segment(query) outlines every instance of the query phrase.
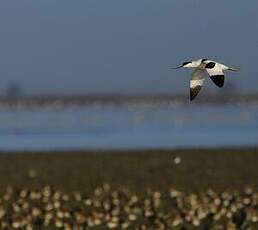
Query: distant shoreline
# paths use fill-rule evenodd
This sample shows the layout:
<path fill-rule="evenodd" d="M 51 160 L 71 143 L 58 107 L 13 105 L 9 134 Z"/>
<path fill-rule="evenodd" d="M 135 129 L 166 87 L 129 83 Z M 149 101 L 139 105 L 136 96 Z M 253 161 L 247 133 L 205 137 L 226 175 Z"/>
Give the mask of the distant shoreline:
<path fill-rule="evenodd" d="M 80 106 L 95 105 L 119 105 L 142 104 L 181 104 L 189 104 L 189 100 L 188 96 L 184 95 L 159 94 L 141 95 L 105 94 L 97 94 L 95 95 L 82 95 L 78 96 L 62 95 L 58 96 L 54 95 L 31 96 L 13 97 L 0 97 L 0 106 L 4 107 L 5 106 L 22 106 L 26 107 L 37 106 L 69 106 L 76 105 Z M 205 97 L 201 97 L 193 103 L 195 104 L 236 104 L 258 104 L 258 94 L 242 95 L 230 95 L 223 93 L 225 94 L 212 94 Z"/>

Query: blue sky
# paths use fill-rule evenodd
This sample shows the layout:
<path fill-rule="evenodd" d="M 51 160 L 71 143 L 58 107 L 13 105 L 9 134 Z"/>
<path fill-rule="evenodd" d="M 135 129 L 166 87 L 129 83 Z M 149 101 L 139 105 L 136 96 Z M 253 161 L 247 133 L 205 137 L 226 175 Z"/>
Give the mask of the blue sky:
<path fill-rule="evenodd" d="M 214 1 L 196 0 L 164 0 L 160 1 L 152 0 L 79 0 L 75 1 L 59 0 L 1 0 L 0 5 L 0 91 L 1 94 L 9 83 L 14 82 L 21 84 L 25 92 L 35 94 L 78 94 L 101 93 L 178 93 L 188 91 L 190 74 L 189 70 L 168 71 L 167 65 L 177 65 L 183 61 L 193 58 L 206 57 L 214 59 L 233 66 L 241 66 L 240 74 L 229 73 L 225 83 L 236 84 L 242 92 L 255 92 L 258 88 L 258 71 L 257 67 L 258 55 L 258 2 L 254 0 L 245 1 L 235 0 L 226 1 L 218 0 Z M 206 81 L 207 90 L 217 90 L 211 81 Z"/>

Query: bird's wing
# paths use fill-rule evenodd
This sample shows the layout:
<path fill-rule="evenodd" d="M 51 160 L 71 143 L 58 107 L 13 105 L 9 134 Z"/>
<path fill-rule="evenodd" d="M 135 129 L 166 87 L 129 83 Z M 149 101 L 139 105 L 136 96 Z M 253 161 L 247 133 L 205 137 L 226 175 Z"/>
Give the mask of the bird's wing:
<path fill-rule="evenodd" d="M 205 69 L 198 69 L 198 68 L 194 70 L 191 76 L 190 85 L 190 100 L 192 101 L 198 94 L 201 89 L 202 86 L 205 79 L 205 75 L 206 73 Z"/>
<path fill-rule="evenodd" d="M 223 87 L 224 83 L 224 76 L 223 69 L 220 64 L 210 61 L 212 62 L 207 63 L 205 66 L 205 68 L 211 79 L 218 87 Z"/>

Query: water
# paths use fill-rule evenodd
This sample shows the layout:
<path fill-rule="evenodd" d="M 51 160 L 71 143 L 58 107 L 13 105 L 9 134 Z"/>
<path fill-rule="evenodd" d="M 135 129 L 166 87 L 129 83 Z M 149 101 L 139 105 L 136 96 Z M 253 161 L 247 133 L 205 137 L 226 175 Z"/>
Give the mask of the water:
<path fill-rule="evenodd" d="M 202 147 L 225 147 L 258 146 L 258 107 L 249 105 L 235 106 L 207 106 L 184 105 L 142 105 L 120 106 L 99 106 L 95 106 L 54 108 L 39 108 L 41 107 L 16 109 L 12 108 L 0 108 L 0 150 L 58 150 L 81 149 L 133 149 L 156 148 L 179 148 Z"/>

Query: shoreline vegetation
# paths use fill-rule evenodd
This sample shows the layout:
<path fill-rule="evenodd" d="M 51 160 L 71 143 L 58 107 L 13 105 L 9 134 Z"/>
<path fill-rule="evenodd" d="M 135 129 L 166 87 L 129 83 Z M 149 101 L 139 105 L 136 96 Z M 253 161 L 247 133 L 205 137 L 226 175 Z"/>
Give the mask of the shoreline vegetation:
<path fill-rule="evenodd" d="M 0 153 L 0 229 L 20 228 L 32 229 L 146 229 L 258 229 L 258 148 L 252 148 L 235 149 L 152 150 L 132 151 L 82 151 L 50 152 L 21 152 L 17 153 L 5 152 Z"/>
<path fill-rule="evenodd" d="M 0 97 L 0 106 L 23 106 L 27 107 L 34 106 L 65 106 L 76 105 L 80 106 L 93 105 L 119 105 L 142 104 L 189 104 L 189 99 L 188 95 L 157 94 L 132 95 L 116 94 L 94 94 L 92 95 L 77 95 L 79 96 L 64 95 L 56 96 L 58 95 L 39 96 L 41 95 L 35 96 L 20 96 Z M 206 97 L 200 97 L 196 103 L 201 104 L 238 104 L 258 104 L 258 94 L 234 94 L 221 93 L 217 94 L 210 94 Z"/>

